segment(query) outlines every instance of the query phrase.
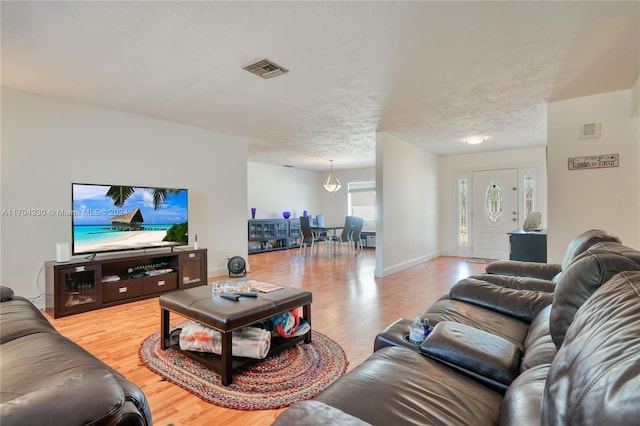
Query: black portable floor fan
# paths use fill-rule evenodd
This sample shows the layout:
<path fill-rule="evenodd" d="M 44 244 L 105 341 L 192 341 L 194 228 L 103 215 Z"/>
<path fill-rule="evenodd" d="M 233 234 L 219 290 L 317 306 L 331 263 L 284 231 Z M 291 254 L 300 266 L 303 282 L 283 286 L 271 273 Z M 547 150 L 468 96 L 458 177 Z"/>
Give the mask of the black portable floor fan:
<path fill-rule="evenodd" d="M 246 263 L 244 259 L 240 256 L 232 256 L 228 261 L 227 266 L 229 274 L 229 277 L 242 277 L 246 275 Z"/>

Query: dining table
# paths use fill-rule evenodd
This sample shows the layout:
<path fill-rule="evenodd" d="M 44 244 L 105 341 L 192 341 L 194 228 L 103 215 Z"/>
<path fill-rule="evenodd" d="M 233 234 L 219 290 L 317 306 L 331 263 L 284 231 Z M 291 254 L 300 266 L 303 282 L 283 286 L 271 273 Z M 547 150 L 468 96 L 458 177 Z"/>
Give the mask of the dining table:
<path fill-rule="evenodd" d="M 335 238 L 333 237 L 337 237 L 337 231 L 344 229 L 345 225 L 341 224 L 339 225 L 334 225 L 312 226 L 310 227 L 312 232 L 317 236 L 324 232 L 330 237 L 327 242 L 329 245 L 329 255 L 332 256 L 333 254 L 333 245 Z M 328 235 L 330 231 L 331 235 Z"/>

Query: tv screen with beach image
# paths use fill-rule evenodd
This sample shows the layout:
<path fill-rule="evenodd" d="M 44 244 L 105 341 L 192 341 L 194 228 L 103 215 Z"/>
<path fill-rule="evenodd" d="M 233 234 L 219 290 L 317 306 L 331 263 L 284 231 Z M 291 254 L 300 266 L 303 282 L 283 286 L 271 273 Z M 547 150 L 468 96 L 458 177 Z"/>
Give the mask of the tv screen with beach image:
<path fill-rule="evenodd" d="M 176 246 L 188 244 L 188 191 L 184 189 L 85 184 L 73 184 L 72 185 L 72 200 L 73 206 L 71 211 L 73 235 L 72 240 L 73 254 L 92 254 L 102 252 Z"/>

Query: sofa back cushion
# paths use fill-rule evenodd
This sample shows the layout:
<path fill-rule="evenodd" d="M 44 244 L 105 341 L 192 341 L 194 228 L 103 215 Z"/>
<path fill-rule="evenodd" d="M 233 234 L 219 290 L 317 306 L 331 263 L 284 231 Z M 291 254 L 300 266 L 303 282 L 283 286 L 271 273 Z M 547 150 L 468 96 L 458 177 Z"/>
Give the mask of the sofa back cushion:
<path fill-rule="evenodd" d="M 524 321 L 528 323 L 532 321 L 540 311 L 551 304 L 553 299 L 553 293 L 542 291 L 537 291 L 511 288 L 506 286 L 494 284 L 480 279 L 467 278 L 461 280 L 452 287 L 449 293 L 451 299 L 457 300 L 473 304 Z"/>
<path fill-rule="evenodd" d="M 573 424 L 578 425 L 610 425 L 637 424 L 640 417 L 640 372 L 640 272 L 623 272 L 610 280 L 594 293 L 578 311 L 573 323 L 567 332 L 564 343 L 558 352 L 550 368 L 544 392 L 540 420 L 543 425 Z"/>
<path fill-rule="evenodd" d="M 546 379 L 549 369 L 549 364 L 543 364 L 529 369 L 518 376 L 511 384 L 507 390 L 502 405 L 500 421 L 500 426 L 512 426 L 535 425 L 539 424 L 541 404 L 543 397 Z"/>
<path fill-rule="evenodd" d="M 20 296 L 14 296 L 11 300 L 3 302 L 0 308 L 0 344 L 4 344 L 18 338 L 32 334 L 39 333 L 58 333 L 55 329 L 32 303 L 28 300 Z"/>
<path fill-rule="evenodd" d="M 523 372 L 529 369 L 537 366 L 551 363 L 557 352 L 556 347 L 551 338 L 549 327 L 549 323 L 551 308 L 550 304 L 538 314 L 531 323 L 527 336 L 524 343 L 524 355 L 520 365 L 520 371 Z"/>
<path fill-rule="evenodd" d="M 562 261 L 562 270 L 565 271 L 575 258 L 587 250 L 596 243 L 609 241 L 621 244 L 621 240 L 616 236 L 606 231 L 597 229 L 593 229 L 584 232 L 573 239 L 569 245 Z"/>
<path fill-rule="evenodd" d="M 561 346 L 568 328 L 572 323 L 575 313 L 590 296 L 603 284 L 616 274 L 623 271 L 635 271 L 640 270 L 640 252 L 631 248 L 612 242 L 604 242 L 596 244 L 575 259 L 563 273 L 556 286 L 553 301 L 550 319 L 550 328 L 551 336 L 557 348 Z"/>

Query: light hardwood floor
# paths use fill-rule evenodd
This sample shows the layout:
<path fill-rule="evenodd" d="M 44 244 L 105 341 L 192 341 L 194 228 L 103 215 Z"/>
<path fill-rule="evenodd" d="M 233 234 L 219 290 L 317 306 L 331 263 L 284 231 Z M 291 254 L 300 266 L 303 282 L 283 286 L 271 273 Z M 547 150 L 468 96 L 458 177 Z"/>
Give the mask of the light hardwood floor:
<path fill-rule="evenodd" d="M 344 349 L 348 357 L 350 369 L 364 361 L 373 352 L 373 342 L 377 333 L 398 318 L 411 318 L 431 304 L 461 278 L 484 271 L 485 264 L 469 263 L 465 258 L 441 257 L 383 278 L 374 278 L 375 251 L 367 248 L 362 256 L 340 255 L 331 258 L 323 256 L 299 256 L 297 249 L 250 255 L 248 259 L 250 269 L 249 278 L 305 289 L 313 292 L 312 317 L 313 328 L 337 341 Z M 258 411 L 245 411 L 225 409 L 205 402 L 181 388 L 163 380 L 140 363 L 138 353 L 140 342 L 146 337 L 159 329 L 160 315 L 157 297 L 141 301 L 58 319 L 48 318 L 59 331 L 114 368 L 139 386 L 148 398 L 155 425 L 189 426 L 218 424 L 231 425 L 270 425 L 282 410 Z M 227 277 L 209 277 L 211 281 Z M 172 322 L 181 320 L 176 316 L 171 317 Z"/>

